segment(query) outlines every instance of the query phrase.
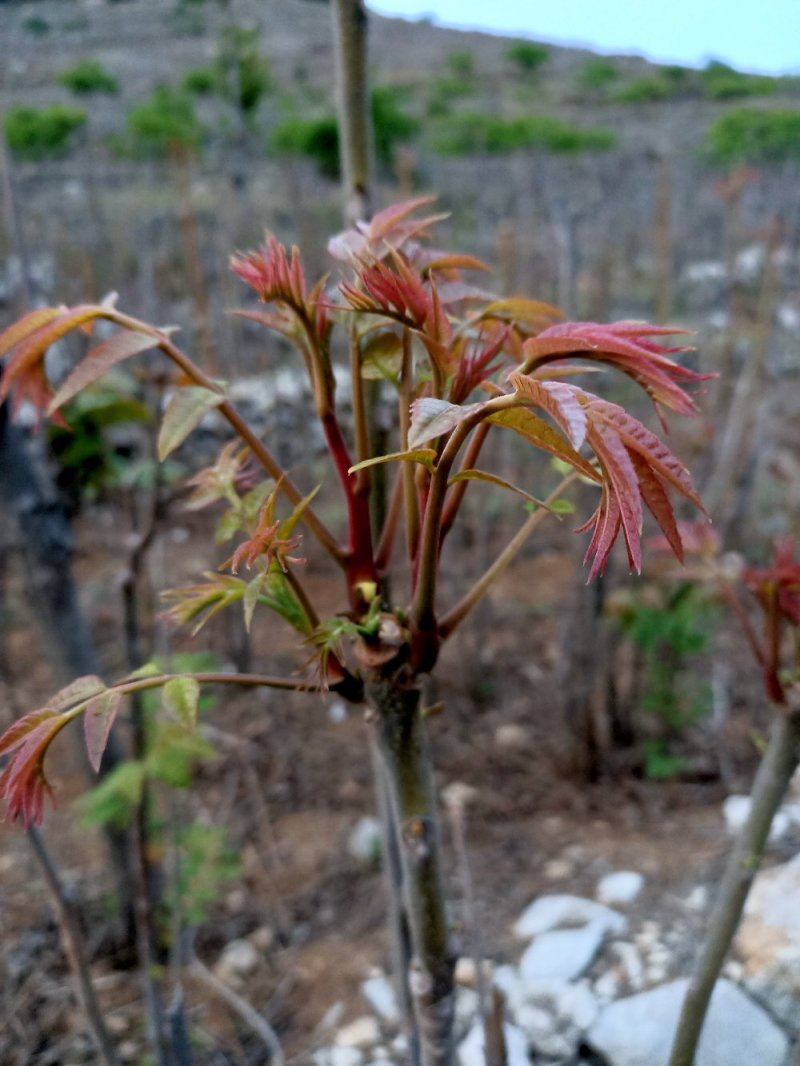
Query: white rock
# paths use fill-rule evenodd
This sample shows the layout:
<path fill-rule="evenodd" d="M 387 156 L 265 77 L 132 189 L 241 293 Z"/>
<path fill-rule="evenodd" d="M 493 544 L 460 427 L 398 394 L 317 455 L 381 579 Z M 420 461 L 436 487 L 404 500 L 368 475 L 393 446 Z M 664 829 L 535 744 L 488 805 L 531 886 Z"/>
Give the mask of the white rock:
<path fill-rule="evenodd" d="M 672 1042 L 688 981 L 680 980 L 613 1003 L 603 1010 L 587 1035 L 587 1043 L 607 1059 L 610 1066 L 667 1066 Z M 694 1066 L 784 1066 L 788 1048 L 788 1039 L 769 1017 L 734 985 L 724 980 L 717 983 L 699 1045 Z"/>
<path fill-rule="evenodd" d="M 505 964 L 495 968 L 492 979 L 494 985 L 503 995 L 507 1004 L 513 1009 L 517 1005 L 525 1001 L 524 986 L 518 969 L 510 965 Z"/>
<path fill-rule="evenodd" d="M 538 935 L 524 953 L 520 961 L 520 972 L 523 982 L 533 982 L 548 979 L 574 980 L 582 975 L 595 958 L 606 935 L 606 926 L 601 922 L 592 922 L 582 927 L 571 929 L 558 929 Z"/>
<path fill-rule="evenodd" d="M 637 898 L 645 884 L 645 879 L 642 874 L 634 871 L 618 871 L 602 878 L 597 887 L 597 898 L 602 903 L 610 905 L 624 905 L 632 902 Z"/>
<path fill-rule="evenodd" d="M 550 880 L 561 880 L 569 878 L 573 872 L 573 865 L 568 860 L 562 859 L 555 859 L 547 862 L 544 867 L 544 876 Z"/>
<path fill-rule="evenodd" d="M 332 1046 L 318 1049 L 313 1056 L 314 1066 L 360 1066 L 364 1061 L 364 1057 L 358 1049 L 351 1047 Z"/>
<path fill-rule="evenodd" d="M 351 856 L 363 862 L 374 862 L 379 859 L 381 850 L 381 828 L 380 823 L 376 818 L 369 816 L 364 816 L 355 824 L 348 841 L 348 851 Z"/>
<path fill-rule="evenodd" d="M 530 904 L 521 915 L 514 926 L 514 933 L 524 940 L 563 926 L 584 926 L 590 923 L 603 928 L 603 932 L 617 934 L 622 933 L 626 927 L 626 919 L 615 911 L 597 902 L 566 894 L 559 894 L 541 897 Z"/>
<path fill-rule="evenodd" d="M 466 1033 L 473 1025 L 479 1016 L 480 1000 L 478 994 L 475 990 L 459 986 L 456 990 L 455 1007 L 455 1026 L 458 1033 Z"/>
<path fill-rule="evenodd" d="M 494 738 L 495 743 L 500 747 L 511 749 L 518 749 L 523 747 L 530 742 L 530 734 L 525 728 L 517 724 L 511 723 L 507 723 L 497 727 L 495 731 Z"/>
<path fill-rule="evenodd" d="M 467 956 L 462 956 L 457 960 L 454 975 L 454 979 L 456 984 L 474 988 L 477 987 L 478 979 L 478 969 L 475 959 Z M 487 960 L 482 960 L 481 967 L 484 978 L 487 982 L 491 981 L 492 969 L 490 962 Z"/>
<path fill-rule="evenodd" d="M 697 886 L 691 890 L 684 903 L 688 909 L 698 912 L 704 910 L 708 903 L 708 888 L 705 886 Z"/>
<path fill-rule="evenodd" d="M 791 861 L 761 872 L 757 875 L 745 908 L 745 916 L 734 943 L 745 970 L 747 987 L 769 1004 L 771 1011 L 791 1026 L 794 1031 L 800 1031 L 800 905 L 800 854 Z"/>
<path fill-rule="evenodd" d="M 381 1038 L 380 1028 L 375 1018 L 369 1015 L 364 1015 L 340 1029 L 333 1040 L 337 1047 L 358 1048 L 370 1047 L 378 1043 Z"/>
<path fill-rule="evenodd" d="M 230 942 L 224 949 L 215 967 L 216 973 L 221 977 L 240 977 L 250 974 L 258 967 L 261 955 L 255 945 L 246 939 L 239 939 Z"/>
<path fill-rule="evenodd" d="M 482 1023 L 476 1023 L 458 1047 L 457 1054 L 460 1066 L 485 1066 L 486 1059 L 483 1027 Z M 528 1040 L 524 1033 L 516 1026 L 506 1023 L 503 1028 L 507 1054 L 507 1066 L 530 1066 L 530 1061 L 528 1053 Z"/>
<path fill-rule="evenodd" d="M 609 970 L 601 975 L 593 984 L 593 989 L 595 994 L 598 999 L 607 1003 L 617 998 L 619 992 L 620 984 L 619 980 L 616 974 Z"/>
<path fill-rule="evenodd" d="M 619 960 L 631 987 L 636 990 L 640 987 L 644 976 L 644 969 L 641 957 L 635 946 L 627 941 L 616 941 L 610 947 L 610 951 L 614 953 Z"/>
<path fill-rule="evenodd" d="M 571 1058 L 576 1051 L 582 1035 L 591 1026 L 597 1015 L 600 1006 L 585 981 L 577 984 L 562 981 L 546 981 L 531 984 L 525 987 L 526 998 L 517 1009 L 515 1016 L 518 1024 L 526 1031 L 535 1050 L 541 1055 L 558 1059 Z"/>
<path fill-rule="evenodd" d="M 401 1019 L 394 988 L 390 980 L 384 976 L 375 976 L 363 982 L 360 987 L 363 996 L 375 1012 L 383 1021 L 390 1025 L 397 1025 Z"/>
<path fill-rule="evenodd" d="M 749 796 L 739 795 L 731 795 L 723 802 L 723 814 L 728 832 L 733 836 L 741 830 L 749 815 L 751 803 Z M 769 837 L 770 841 L 776 841 L 786 834 L 792 823 L 791 817 L 783 810 L 779 808 L 774 817 L 770 829 Z"/>

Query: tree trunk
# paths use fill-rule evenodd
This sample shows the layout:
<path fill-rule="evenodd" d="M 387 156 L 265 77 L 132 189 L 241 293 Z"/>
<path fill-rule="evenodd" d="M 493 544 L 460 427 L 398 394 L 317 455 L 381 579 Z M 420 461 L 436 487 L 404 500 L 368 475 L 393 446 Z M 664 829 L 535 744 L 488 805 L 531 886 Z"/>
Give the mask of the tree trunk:
<path fill-rule="evenodd" d="M 412 956 L 408 978 L 420 1042 L 422 1066 L 450 1066 L 453 1060 L 454 975 L 455 959 L 445 912 L 440 841 L 435 809 L 435 794 L 420 692 L 415 680 L 405 675 L 402 668 L 388 672 L 369 671 L 364 683 L 367 700 L 372 709 L 377 743 L 393 814 L 398 828 L 405 908 L 410 929 Z"/>

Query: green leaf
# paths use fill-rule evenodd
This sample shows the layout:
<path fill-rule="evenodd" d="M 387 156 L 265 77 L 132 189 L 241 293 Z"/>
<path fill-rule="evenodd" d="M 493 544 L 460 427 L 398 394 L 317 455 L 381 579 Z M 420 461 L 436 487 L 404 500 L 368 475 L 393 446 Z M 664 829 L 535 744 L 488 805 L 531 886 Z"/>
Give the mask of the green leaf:
<path fill-rule="evenodd" d="M 245 590 L 243 598 L 244 619 L 247 633 L 250 632 L 254 611 L 259 599 L 263 582 L 264 575 L 260 573 L 253 580 L 249 582 Z"/>
<path fill-rule="evenodd" d="M 465 419 L 485 406 L 485 401 L 466 405 L 459 405 L 430 397 L 424 397 L 414 402 L 411 407 L 411 423 L 408 436 L 409 449 L 417 448 L 423 443 L 449 432 Z"/>
<path fill-rule="evenodd" d="M 305 635 L 310 635 L 313 630 L 304 609 L 293 593 L 282 571 L 278 569 L 269 573 L 263 580 L 262 589 L 257 601 L 273 610 L 282 617 L 297 631 Z"/>
<path fill-rule="evenodd" d="M 110 689 L 90 700 L 84 713 L 84 734 L 89 761 L 94 771 L 99 772 L 100 765 L 112 727 L 122 701 L 122 695 L 121 691 Z"/>
<path fill-rule="evenodd" d="M 242 516 L 233 509 L 229 509 L 220 517 L 215 530 L 214 538 L 216 543 L 221 545 L 227 543 L 238 532 L 242 529 Z"/>
<path fill-rule="evenodd" d="M 200 689 L 199 684 L 195 678 L 187 676 L 174 678 L 165 684 L 162 694 L 163 706 L 174 715 L 187 730 L 194 730 L 196 726 Z"/>
<path fill-rule="evenodd" d="M 490 415 L 485 421 L 511 429 L 542 450 L 565 462 L 595 483 L 600 482 L 601 478 L 597 472 L 587 460 L 575 450 L 565 438 L 542 419 L 526 408 L 513 408 Z"/>
<path fill-rule="evenodd" d="M 92 825 L 110 825 L 121 828 L 129 823 L 141 800 L 145 771 L 144 765 L 137 761 L 127 761 L 122 763 L 102 779 L 100 783 L 78 801 L 83 822 Z"/>
<path fill-rule="evenodd" d="M 185 386 L 175 393 L 165 411 L 158 439 L 158 454 L 161 462 L 180 445 L 197 426 L 208 412 L 221 404 L 225 398 L 222 394 L 200 386 Z"/>
<path fill-rule="evenodd" d="M 142 679 L 146 679 L 159 676 L 163 672 L 155 662 L 148 662 L 131 673 L 123 680 L 128 681 L 133 681 Z"/>
<path fill-rule="evenodd" d="M 48 414 L 52 413 L 106 373 L 111 367 L 133 356 L 158 345 L 161 338 L 155 332 L 150 334 L 125 330 L 100 343 L 92 348 L 73 370 L 55 394 L 48 408 Z"/>
<path fill-rule="evenodd" d="M 305 511 L 316 496 L 321 486 L 317 486 L 297 504 L 292 513 L 281 525 L 279 531 L 279 537 L 283 539 L 288 539 Z"/>
<path fill-rule="evenodd" d="M 349 474 L 365 468 L 383 463 L 402 461 L 416 462 L 424 466 L 429 470 L 433 470 L 436 453 L 433 449 L 410 449 L 403 452 L 394 453 L 365 460 L 349 468 Z"/>
<path fill-rule="evenodd" d="M 402 343 L 397 333 L 382 330 L 372 334 L 361 346 L 361 377 L 366 380 L 387 380 L 395 384 L 401 371 L 403 358 Z"/>
<path fill-rule="evenodd" d="M 536 507 L 543 507 L 547 510 L 554 510 L 550 505 L 500 477 L 496 475 L 476 469 L 469 469 L 460 472 L 450 478 L 448 484 L 463 481 L 476 480 L 497 486 L 518 494 Z"/>
<path fill-rule="evenodd" d="M 559 498 L 551 502 L 550 507 L 551 512 L 557 515 L 567 515 L 574 514 L 576 509 L 574 505 L 571 501 L 564 498 Z"/>
<path fill-rule="evenodd" d="M 212 757 L 216 754 L 215 749 L 197 733 L 188 732 L 180 726 L 164 726 L 159 732 L 156 740 L 146 758 L 145 765 L 147 775 L 175 788 L 187 788 L 191 783 L 192 769 L 195 764 Z"/>

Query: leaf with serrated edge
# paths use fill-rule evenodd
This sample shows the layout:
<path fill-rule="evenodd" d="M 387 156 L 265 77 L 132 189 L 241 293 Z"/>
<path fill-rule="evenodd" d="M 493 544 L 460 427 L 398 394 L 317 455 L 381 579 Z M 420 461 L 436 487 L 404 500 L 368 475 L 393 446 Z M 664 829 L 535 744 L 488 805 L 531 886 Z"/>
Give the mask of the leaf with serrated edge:
<path fill-rule="evenodd" d="M 221 404 L 226 398 L 221 394 L 200 386 L 185 386 L 175 393 L 169 403 L 164 415 L 158 439 L 158 454 L 161 462 L 171 454 L 189 435 L 199 424 L 207 413 Z"/>
<path fill-rule="evenodd" d="M 643 457 L 636 452 L 628 450 L 630 457 L 638 478 L 641 494 L 645 504 L 650 511 L 679 561 L 683 562 L 684 557 L 683 542 L 674 515 L 673 509 L 668 496 L 659 478 Z"/>
<path fill-rule="evenodd" d="M 404 461 L 417 462 L 432 471 L 436 454 L 433 449 L 411 449 L 403 452 L 393 453 L 365 460 L 349 468 L 348 473 L 352 474 L 358 471 L 375 465 L 397 461 Z"/>
<path fill-rule="evenodd" d="M 119 709 L 123 695 L 120 691 L 112 689 L 102 693 L 90 700 L 84 713 L 84 734 L 89 761 L 94 771 L 99 772 L 100 765 L 108 740 L 112 726 Z"/>
<path fill-rule="evenodd" d="M 538 507 L 542 507 L 547 510 L 553 510 L 548 504 L 515 485 L 496 475 L 476 469 L 467 469 L 459 472 L 448 480 L 448 484 L 464 481 L 476 480 L 503 488 L 516 494 Z"/>
<path fill-rule="evenodd" d="M 640 541 L 643 522 L 642 502 L 638 479 L 629 455 L 620 437 L 608 427 L 592 426 L 589 431 L 589 442 L 605 470 L 610 481 L 614 499 L 618 508 L 630 564 L 637 573 L 641 572 L 641 545 Z"/>
<path fill-rule="evenodd" d="M 12 724 L 0 737 L 0 756 L 10 753 L 21 746 L 34 730 L 38 729 L 44 723 L 58 716 L 58 712 L 49 707 L 45 707 L 29 713 L 25 715 Z"/>
<path fill-rule="evenodd" d="M 124 330 L 91 348 L 69 375 L 55 394 L 49 405 L 48 413 L 52 414 L 81 391 L 96 381 L 114 366 L 133 356 L 158 345 L 160 339 L 156 335 Z"/>
<path fill-rule="evenodd" d="M 585 440 L 587 420 L 585 412 L 578 399 L 579 390 L 563 382 L 551 381 L 540 381 L 526 375 L 514 373 L 509 378 L 509 383 L 516 389 L 518 394 L 530 401 L 550 415 L 562 429 L 577 450 Z"/>
<path fill-rule="evenodd" d="M 172 679 L 164 686 L 162 694 L 162 701 L 165 708 L 172 713 L 185 728 L 194 729 L 196 725 L 200 690 L 199 684 L 195 678 L 187 676 L 181 676 Z"/>
<path fill-rule="evenodd" d="M 498 412 L 489 416 L 485 421 L 508 428 L 554 457 L 567 463 L 594 483 L 600 482 L 601 478 L 597 472 L 585 458 L 578 453 L 560 433 L 531 411 L 521 407 Z"/>
<path fill-rule="evenodd" d="M 428 397 L 414 401 L 411 407 L 411 421 L 408 437 L 409 449 L 413 449 L 430 440 L 449 432 L 467 417 L 485 406 L 484 402 L 465 405 L 452 404 L 447 401 Z"/>

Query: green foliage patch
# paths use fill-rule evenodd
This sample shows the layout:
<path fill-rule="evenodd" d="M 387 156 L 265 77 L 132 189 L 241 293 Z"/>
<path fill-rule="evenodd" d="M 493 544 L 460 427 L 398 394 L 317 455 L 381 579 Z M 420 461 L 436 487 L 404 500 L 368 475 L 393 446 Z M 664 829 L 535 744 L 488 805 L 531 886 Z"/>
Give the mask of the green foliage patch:
<path fill-rule="evenodd" d="M 474 112 L 453 116 L 445 122 L 438 123 L 432 130 L 430 141 L 432 150 L 442 155 L 463 156 L 477 154 L 502 154 L 521 149 L 539 148 L 557 154 L 575 154 L 586 151 L 599 151 L 611 149 L 617 141 L 612 130 L 579 128 L 547 117 L 525 117 L 506 119 L 482 113 Z"/>
<path fill-rule="evenodd" d="M 98 60 L 87 58 L 60 73 L 57 77 L 57 82 L 77 95 L 88 95 L 96 93 L 116 94 L 119 90 L 119 83 L 112 75 L 108 73 Z"/>
<path fill-rule="evenodd" d="M 62 105 L 55 105 L 42 109 L 20 106 L 10 108 L 6 114 L 4 124 L 6 138 L 11 153 L 19 159 L 36 160 L 61 156 L 68 152 L 72 135 L 87 122 L 86 112 L 80 108 Z"/>
<path fill-rule="evenodd" d="M 758 110 L 750 108 L 741 108 L 728 112 L 711 126 L 708 133 L 708 148 L 713 160 L 726 165 L 739 163 L 774 164 L 789 161 L 800 161 L 800 109 Z"/>

